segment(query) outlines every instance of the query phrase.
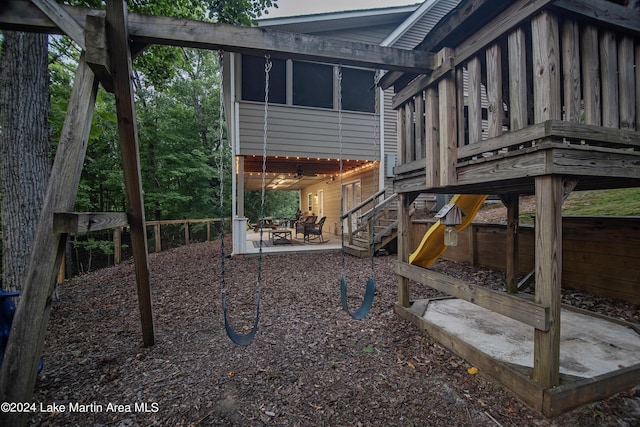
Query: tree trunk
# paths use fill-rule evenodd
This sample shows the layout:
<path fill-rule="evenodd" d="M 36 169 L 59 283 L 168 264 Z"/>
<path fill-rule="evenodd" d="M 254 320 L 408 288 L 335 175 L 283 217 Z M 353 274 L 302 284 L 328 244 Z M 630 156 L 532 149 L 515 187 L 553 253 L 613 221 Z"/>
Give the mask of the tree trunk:
<path fill-rule="evenodd" d="M 3 53 L 0 64 L 0 173 L 2 200 L 1 210 L 3 247 L 2 254 L 2 287 L 8 291 L 21 291 L 34 235 L 43 201 L 50 169 L 50 159 L 51 147 L 48 121 L 49 105 L 48 44 L 47 34 L 28 33 L 5 31 Z"/>

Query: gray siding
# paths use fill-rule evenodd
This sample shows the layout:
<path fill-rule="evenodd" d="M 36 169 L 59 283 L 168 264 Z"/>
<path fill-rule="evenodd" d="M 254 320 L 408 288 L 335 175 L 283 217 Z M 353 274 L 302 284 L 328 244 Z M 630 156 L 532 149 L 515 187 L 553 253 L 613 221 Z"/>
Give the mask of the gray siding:
<path fill-rule="evenodd" d="M 391 108 L 394 93 L 391 87 L 384 92 L 385 101 L 384 122 L 384 152 L 388 155 L 396 156 L 397 152 L 397 112 Z M 392 188 L 393 178 L 385 178 L 385 188 Z M 386 174 L 384 170 L 381 173 Z"/>
<path fill-rule="evenodd" d="M 396 25 L 383 25 L 381 26 L 374 26 L 349 29 L 349 31 L 339 30 L 313 33 L 315 35 L 323 37 L 332 38 L 353 42 L 361 42 L 373 44 L 379 44 L 395 29 Z"/>
<path fill-rule="evenodd" d="M 338 112 L 333 110 L 316 109 L 297 106 L 269 105 L 268 114 L 268 131 L 267 156 L 339 158 L 340 154 L 338 134 Z M 343 159 L 375 160 L 373 139 L 375 122 L 374 114 L 349 112 L 342 112 L 343 136 Z M 241 102 L 240 107 L 240 155 L 262 155 L 264 128 L 264 107 L 261 103 Z"/>
<path fill-rule="evenodd" d="M 407 49 L 413 49 L 422 42 L 425 37 L 440 20 L 460 2 L 460 0 L 440 0 L 427 10 L 425 14 L 410 27 L 397 41 L 392 44 L 393 47 Z"/>

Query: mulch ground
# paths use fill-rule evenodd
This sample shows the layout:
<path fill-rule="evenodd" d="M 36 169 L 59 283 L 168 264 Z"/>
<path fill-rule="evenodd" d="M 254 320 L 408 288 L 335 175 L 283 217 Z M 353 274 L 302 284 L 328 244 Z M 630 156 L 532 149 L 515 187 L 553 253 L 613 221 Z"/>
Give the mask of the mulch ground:
<path fill-rule="evenodd" d="M 67 411 L 35 413 L 29 420 L 30 425 L 61 426 L 152 426 L 241 425 L 334 426 L 640 426 L 640 392 L 638 388 L 549 420 L 532 411 L 487 375 L 467 373 L 471 365 L 434 342 L 391 312 L 396 298 L 395 255 L 375 258 L 378 291 L 370 314 L 362 322 L 351 319 L 341 308 L 339 289 L 341 259 L 340 252 L 310 253 L 264 256 L 262 271 L 262 294 L 259 329 L 253 343 L 246 347 L 235 346 L 226 336 L 222 320 L 219 245 L 214 242 L 186 246 L 150 256 L 156 343 L 150 348 L 141 347 L 141 330 L 132 262 L 76 277 L 60 286 L 49 324 L 43 356 L 44 368 L 37 381 L 33 400 L 39 405 L 61 404 Z M 258 262 L 257 257 L 225 259 L 225 274 L 230 320 L 238 331 L 252 327 Z M 563 301 L 640 323 L 639 307 L 589 297 L 576 292 L 567 292 Z M 435 268 L 477 283 L 500 288 L 505 280 L 500 272 L 440 261 Z M 352 310 L 358 307 L 369 271 L 370 260 L 346 257 L 346 274 Z M 436 296 L 435 292 L 415 283 L 410 289 L 414 298 Z M 70 412 L 71 407 L 89 412 Z"/>

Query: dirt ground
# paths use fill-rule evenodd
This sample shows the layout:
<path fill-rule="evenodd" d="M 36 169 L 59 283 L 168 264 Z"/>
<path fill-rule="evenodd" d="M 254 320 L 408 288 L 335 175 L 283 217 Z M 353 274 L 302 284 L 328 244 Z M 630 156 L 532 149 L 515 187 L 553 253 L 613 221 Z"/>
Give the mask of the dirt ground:
<path fill-rule="evenodd" d="M 640 387 L 549 420 L 539 415 L 482 372 L 473 375 L 468 372 L 470 365 L 391 313 L 396 297 L 395 256 L 375 257 L 376 298 L 370 314 L 362 321 L 353 320 L 341 309 L 339 283 L 342 258 L 339 252 L 309 253 L 265 256 L 260 269 L 257 257 L 227 258 L 224 265 L 230 322 L 239 330 L 251 327 L 254 316 L 254 300 L 258 271 L 262 276 L 259 330 L 252 344 L 244 348 L 231 343 L 224 331 L 221 308 L 221 268 L 219 243 L 213 242 L 187 246 L 150 255 L 156 344 L 143 349 L 132 262 L 76 277 L 60 286 L 49 323 L 43 357 L 44 369 L 37 382 L 33 401 L 45 410 L 30 417 L 29 425 L 58 426 L 195 426 L 199 425 L 294 426 L 640 426 Z M 587 297 L 568 290 L 563 301 L 640 323 L 640 307 Z M 504 281 L 503 273 L 441 261 L 433 268 L 499 289 Z M 370 270 L 370 260 L 345 257 L 351 309 L 357 308 Z M 411 296 L 418 298 L 438 295 L 432 290 L 413 283 Z"/>

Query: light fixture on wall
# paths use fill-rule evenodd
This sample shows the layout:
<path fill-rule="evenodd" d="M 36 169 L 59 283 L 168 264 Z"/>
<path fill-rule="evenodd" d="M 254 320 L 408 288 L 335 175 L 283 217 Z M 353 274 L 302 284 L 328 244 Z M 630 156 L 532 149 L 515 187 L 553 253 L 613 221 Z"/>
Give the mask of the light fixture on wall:
<path fill-rule="evenodd" d="M 458 231 L 456 226 L 462 224 L 462 217 L 467 215 L 455 204 L 448 204 L 443 206 L 434 217 L 440 220 L 440 225 L 445 225 L 444 238 L 444 244 L 447 246 L 458 246 Z"/>

